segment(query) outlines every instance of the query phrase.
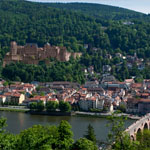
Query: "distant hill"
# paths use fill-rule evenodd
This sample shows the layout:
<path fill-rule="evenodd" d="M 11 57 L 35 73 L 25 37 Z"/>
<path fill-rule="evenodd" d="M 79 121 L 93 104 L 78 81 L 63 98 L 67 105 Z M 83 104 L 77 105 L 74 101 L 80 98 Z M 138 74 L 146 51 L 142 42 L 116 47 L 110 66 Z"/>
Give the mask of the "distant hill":
<path fill-rule="evenodd" d="M 104 19 L 120 20 L 133 19 L 142 19 L 146 17 L 147 17 L 147 15 L 139 12 L 133 11 L 131 10 L 118 7 L 111 6 L 99 4 L 83 3 L 47 3 L 44 5 L 48 5 L 55 8 L 59 8 L 68 10 L 72 10 L 78 12 L 84 13 L 84 14 L 96 17 L 100 17 Z"/>

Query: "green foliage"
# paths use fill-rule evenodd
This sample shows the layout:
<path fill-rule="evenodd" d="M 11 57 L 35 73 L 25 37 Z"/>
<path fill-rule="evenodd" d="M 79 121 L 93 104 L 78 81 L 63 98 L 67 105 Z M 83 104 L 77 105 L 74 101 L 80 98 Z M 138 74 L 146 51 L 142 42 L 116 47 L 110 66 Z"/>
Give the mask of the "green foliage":
<path fill-rule="evenodd" d="M 42 92 L 41 91 L 40 96 L 45 96 L 45 94 L 46 93 Z"/>
<path fill-rule="evenodd" d="M 144 130 L 143 132 L 139 133 L 135 136 L 138 136 L 136 137 L 138 142 L 139 142 L 139 144 L 137 150 L 146 150 L 150 149 L 150 131 L 148 130 Z"/>
<path fill-rule="evenodd" d="M 37 110 L 37 103 L 36 102 L 32 102 L 32 104 L 31 102 L 29 106 L 30 110 L 36 111 L 34 110 Z"/>
<path fill-rule="evenodd" d="M 60 111 L 65 112 L 70 112 L 71 110 L 71 106 L 68 102 L 60 101 L 59 103 L 59 107 Z"/>
<path fill-rule="evenodd" d="M 68 62 L 58 62 L 52 58 L 50 65 L 46 65 L 41 61 L 38 66 L 36 65 L 25 65 L 21 63 L 8 65 L 4 68 L 2 68 L 2 62 L 0 62 L 0 76 L 8 80 L 22 81 L 25 82 L 38 81 L 42 82 L 59 81 L 67 81 L 76 82 L 83 84 L 85 80 L 82 69 L 91 65 L 93 65 L 96 72 L 102 73 L 103 65 L 110 65 L 112 68 L 111 73 L 116 76 L 116 78 L 122 81 L 126 78 L 130 78 L 132 76 L 137 76 L 136 81 L 138 82 L 145 78 L 150 78 L 150 68 L 147 64 L 144 70 L 139 70 L 135 64 L 132 69 L 128 69 L 126 62 L 114 54 L 119 52 L 125 56 L 132 55 L 132 57 L 136 51 L 138 57 L 148 61 L 150 57 L 150 44 L 149 40 L 150 36 L 149 34 L 150 25 L 149 23 L 150 17 L 147 15 L 124 9 L 96 4 L 80 4 L 76 3 L 66 4 L 49 4 L 33 3 L 21 0 L 12 0 L 6 1 L 2 0 L 0 3 L 0 19 L 1 17 L 0 26 L 0 59 L 2 60 L 10 48 L 10 42 L 14 40 L 20 45 L 24 45 L 27 43 L 36 43 L 41 46 L 48 42 L 53 45 L 66 46 L 68 51 L 82 52 L 83 56 L 79 59 L 75 60 L 72 59 Z M 110 54 L 114 57 L 109 60 L 106 56 L 106 54 Z M 125 25 L 124 22 L 131 22 L 135 24 Z M 88 49 L 84 49 L 84 44 L 88 44 Z M 96 51 L 92 50 L 94 46 L 98 49 Z M 118 68 L 119 63 L 123 63 Z"/>
<path fill-rule="evenodd" d="M 68 81 L 82 83 L 85 81 L 83 72 L 81 71 L 82 69 L 81 65 L 79 65 L 77 61 L 73 61 L 69 63 L 67 62 L 55 62 L 48 66 L 44 65 L 40 66 L 34 65 L 29 65 L 20 63 L 7 65 L 3 70 L 2 73 L 3 77 L 7 79 L 14 80 L 16 79 L 16 76 L 20 77 L 21 81 L 25 82 L 38 81 L 42 82 L 57 81 Z M 40 87 L 37 87 L 37 89 L 38 91 Z"/>
<path fill-rule="evenodd" d="M 1 117 L 0 120 L 0 149 L 5 150 L 11 149 L 15 149 L 15 147 L 17 136 L 16 137 L 13 135 L 5 132 L 5 130 L 3 128 L 7 126 L 6 122 L 6 118 Z"/>
<path fill-rule="evenodd" d="M 7 126 L 6 122 L 6 118 L 1 117 L 0 120 L 0 133 L 3 133 L 4 132 L 3 128 Z"/>
<path fill-rule="evenodd" d="M 94 129 L 91 125 L 90 123 L 88 126 L 88 129 L 85 136 L 84 137 L 91 141 L 95 144 L 96 144 L 96 136 L 94 132 Z"/>
<path fill-rule="evenodd" d="M 125 132 L 124 134 L 125 127 L 124 126 L 124 122 L 126 119 L 127 118 L 119 117 L 115 117 L 114 114 L 112 116 L 108 117 L 110 124 L 109 122 L 109 126 L 111 126 L 111 130 L 109 134 L 108 133 L 108 137 L 110 144 L 111 146 L 112 144 L 112 150 L 136 150 L 137 147 L 136 146 L 134 142 L 131 142 L 129 135 L 128 136 Z"/>
<path fill-rule="evenodd" d="M 70 124 L 66 121 L 61 121 L 61 122 L 58 127 L 54 126 L 49 126 L 35 125 L 32 127 L 24 130 L 20 133 L 18 135 L 14 135 L 6 132 L 1 132 L 0 135 L 0 149 L 5 150 L 71 150 L 71 148 L 73 144 L 73 138 L 72 140 L 73 135 Z M 0 121 L 0 127 L 2 128 L 5 126 L 6 120 L 7 119 L 1 118 Z"/>
<path fill-rule="evenodd" d="M 55 109 L 57 109 L 59 105 L 58 102 L 54 101 L 48 101 L 46 104 L 46 109 L 48 112 L 55 111 L 57 110 Z"/>
<path fill-rule="evenodd" d="M 18 143 L 17 148 L 19 150 L 23 150 L 21 149 L 28 150 L 32 150 L 36 149 L 41 150 L 52 150 L 52 145 L 56 143 L 57 142 L 56 140 L 58 136 L 58 131 L 56 127 L 54 126 L 48 127 L 50 126 L 43 127 L 45 126 L 38 125 L 34 125 L 34 126 L 30 128 L 23 131 L 19 134 L 19 138 L 17 142 Z"/>
<path fill-rule="evenodd" d="M 39 91 L 41 87 L 39 86 L 37 86 L 36 89 L 36 91 Z"/>
<path fill-rule="evenodd" d="M 117 108 L 122 112 L 125 113 L 126 111 L 126 106 L 122 104 Z"/>
<path fill-rule="evenodd" d="M 93 112 L 102 112 L 104 110 L 100 109 L 95 109 L 91 108 L 90 111 Z"/>
<path fill-rule="evenodd" d="M 97 146 L 95 144 L 95 136 L 93 139 L 94 132 L 93 128 L 89 124 L 88 128 L 88 132 L 86 136 L 88 138 L 81 138 L 77 140 L 77 141 L 73 143 L 73 133 L 72 133 L 70 124 L 66 121 L 61 121 L 61 123 L 57 126 L 59 127 L 53 126 L 49 126 L 35 125 L 32 127 L 22 131 L 22 132 L 17 135 L 9 134 L 11 133 L 6 132 L 2 128 L 6 126 L 6 119 L 1 117 L 0 122 L 0 130 L 1 128 L 0 137 L 0 149 L 5 150 L 58 150 L 98 150 Z M 111 146 L 111 150 L 149 150 L 150 148 L 150 132 L 149 130 L 145 130 L 139 134 L 137 134 L 137 141 L 131 141 L 129 136 L 124 132 L 123 123 L 124 119 L 122 118 L 117 118 L 113 116 L 109 117 L 110 123 L 112 128 L 111 133 L 109 136 Z"/>
<path fill-rule="evenodd" d="M 3 84 L 3 86 L 8 86 L 8 82 L 6 80 Z"/>
<path fill-rule="evenodd" d="M 40 112 L 44 110 L 44 105 L 43 101 L 39 101 L 37 104 L 37 111 L 41 111 Z"/>
<path fill-rule="evenodd" d="M 38 101 L 40 102 L 34 102 L 30 103 L 29 107 L 31 111 L 37 111 L 42 112 L 46 107 L 46 111 L 50 112 L 55 111 L 59 108 L 61 112 L 70 112 L 71 110 L 71 106 L 68 102 L 60 101 L 59 103 L 54 101 L 49 101 L 45 104 L 47 105 L 45 107 L 43 101 Z"/>
<path fill-rule="evenodd" d="M 112 150 L 137 150 L 138 143 L 134 142 L 131 141 L 129 135 L 125 134 L 121 136 L 119 140 L 119 138 L 118 136 L 118 140 L 114 142 L 116 143 L 113 145 L 112 146 Z"/>
<path fill-rule="evenodd" d="M 113 114 L 113 115 L 108 117 L 109 123 L 108 125 L 111 126 L 111 131 L 108 136 L 111 142 L 115 141 L 122 136 L 123 132 L 125 129 L 124 124 L 124 120 L 126 120 L 122 117 L 115 117 L 115 114 Z"/>
<path fill-rule="evenodd" d="M 5 150 L 15 150 L 16 148 L 18 137 L 12 134 L 8 133 L 2 133 L 4 134 L 0 134 L 0 149 Z"/>
<path fill-rule="evenodd" d="M 98 150 L 97 146 L 91 141 L 85 138 L 80 138 L 80 139 L 76 141 L 73 145 L 71 150 Z"/>
<path fill-rule="evenodd" d="M 99 4 L 95 4 L 79 3 L 69 3 L 65 4 L 61 3 L 50 3 L 49 6 L 56 8 L 62 8 L 67 10 L 71 10 L 88 15 L 92 16 L 98 19 L 102 18 L 106 20 L 131 20 L 136 18 L 137 19 L 148 19 L 148 16 L 144 14 L 129 10 L 117 7 L 115 7 Z"/>
<path fill-rule="evenodd" d="M 57 141 L 57 145 L 58 149 L 65 150 L 70 150 L 71 147 L 73 143 L 73 138 L 72 140 L 73 134 L 74 133 L 72 133 L 70 124 L 66 121 L 62 120 L 59 126 L 58 127 L 58 136 L 59 134 Z"/>
<path fill-rule="evenodd" d="M 44 104 L 43 101 L 38 101 L 40 102 L 34 102 L 30 103 L 29 108 L 31 109 L 29 110 L 35 111 L 39 111 L 39 112 L 43 111 L 45 107 L 44 108 Z"/>

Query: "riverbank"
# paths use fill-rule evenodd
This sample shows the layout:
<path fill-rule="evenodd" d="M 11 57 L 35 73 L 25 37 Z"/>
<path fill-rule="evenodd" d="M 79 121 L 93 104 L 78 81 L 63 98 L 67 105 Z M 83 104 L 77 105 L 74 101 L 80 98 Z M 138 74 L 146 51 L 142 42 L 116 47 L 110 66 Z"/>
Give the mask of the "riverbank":
<path fill-rule="evenodd" d="M 16 106 L 9 106 L 7 107 L 0 107 L 0 111 L 18 112 L 23 112 L 28 113 L 32 115 L 41 115 L 56 116 L 77 116 L 86 117 L 90 117 L 105 118 L 112 115 L 113 112 L 104 113 L 90 112 L 82 112 L 78 111 L 74 112 L 45 112 L 47 111 L 40 112 L 30 111 L 30 109 L 24 107 Z M 115 114 L 116 117 L 124 116 L 130 119 L 137 120 L 141 118 L 142 117 L 137 116 L 124 113 L 118 113 L 120 114 Z"/>
<path fill-rule="evenodd" d="M 104 113 L 100 113 L 86 112 L 76 112 L 74 113 L 78 116 L 84 116 L 82 117 L 86 116 L 85 117 L 89 116 L 90 117 L 94 117 L 105 118 L 112 115 L 113 112 Z M 121 113 L 113 115 L 116 117 L 120 117 L 123 116 L 128 118 L 129 119 L 137 120 L 141 118 L 142 117 L 137 116 L 124 113 Z"/>
<path fill-rule="evenodd" d="M 25 113 L 29 111 L 29 109 L 24 108 L 10 107 L 0 107 L 0 111 L 4 111 L 13 112 L 25 112 Z"/>

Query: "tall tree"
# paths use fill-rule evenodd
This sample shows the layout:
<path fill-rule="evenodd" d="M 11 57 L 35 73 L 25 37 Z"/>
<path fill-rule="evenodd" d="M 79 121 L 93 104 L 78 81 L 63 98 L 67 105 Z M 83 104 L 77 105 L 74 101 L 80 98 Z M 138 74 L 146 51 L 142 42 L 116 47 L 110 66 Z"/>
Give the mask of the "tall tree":
<path fill-rule="evenodd" d="M 95 144 L 96 144 L 96 136 L 94 132 L 94 129 L 91 125 L 90 123 L 88 126 L 88 129 L 85 136 L 84 137 L 91 141 Z"/>
<path fill-rule="evenodd" d="M 59 107 L 60 111 L 65 112 L 70 112 L 71 110 L 71 106 L 68 102 L 60 101 L 59 103 Z"/>
<path fill-rule="evenodd" d="M 73 137 L 72 139 L 73 135 L 73 134 L 71 130 L 71 125 L 66 121 L 62 120 L 59 126 L 58 127 L 58 133 L 59 135 L 57 141 L 57 148 L 60 150 L 70 150 L 71 147 L 73 143 Z"/>

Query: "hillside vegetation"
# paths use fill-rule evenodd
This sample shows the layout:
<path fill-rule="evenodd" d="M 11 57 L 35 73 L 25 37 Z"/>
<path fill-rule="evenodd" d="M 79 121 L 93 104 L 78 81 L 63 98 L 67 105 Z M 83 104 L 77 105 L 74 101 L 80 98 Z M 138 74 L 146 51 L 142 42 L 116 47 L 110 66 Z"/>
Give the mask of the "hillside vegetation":
<path fill-rule="evenodd" d="M 7 66 L 3 69 L 1 68 L 3 77 L 10 80 L 18 80 L 27 81 L 28 78 L 35 80 L 49 81 L 58 80 L 77 81 L 80 83 L 84 83 L 82 69 L 94 65 L 95 72 L 102 73 L 103 65 L 110 65 L 112 69 L 111 73 L 116 76 L 119 80 L 123 80 L 132 76 L 140 76 L 140 78 L 149 78 L 149 65 L 143 70 L 137 70 L 136 63 L 131 71 L 126 66 L 126 62 L 115 56 L 115 53 L 120 53 L 124 55 L 131 55 L 133 56 L 136 51 L 138 57 L 141 58 L 148 62 L 150 55 L 150 31 L 149 16 L 129 10 L 119 8 L 93 4 L 80 4 L 76 3 L 68 4 L 44 4 L 29 2 L 22 0 L 0 0 L 0 57 L 2 61 L 4 56 L 9 50 L 10 42 L 14 40 L 20 45 L 23 45 L 27 43 L 36 43 L 41 46 L 48 42 L 53 45 L 66 46 L 68 51 L 82 52 L 83 56 L 79 59 L 75 61 L 71 61 L 63 64 L 63 71 L 61 71 L 61 67 L 62 64 L 55 61 L 48 66 L 42 65 L 43 69 L 38 69 L 38 77 L 35 78 L 35 74 L 26 71 L 26 66 L 19 68 L 20 64 L 14 64 L 18 69 L 18 72 L 13 71 L 13 65 Z M 47 72 L 45 71 L 44 76 L 42 70 L 49 70 L 45 67 L 51 68 L 53 65 L 60 68 L 59 73 L 56 69 L 53 74 L 56 75 L 56 79 Z M 124 64 L 118 69 L 115 65 L 120 63 Z M 106 54 L 112 55 L 113 59 L 106 58 Z M 84 49 L 84 44 L 88 44 L 88 49 Z M 31 68 L 36 70 L 37 66 L 31 65 Z M 68 72 L 68 67 L 72 72 Z M 92 49 L 94 48 L 98 49 L 95 51 Z M 99 16 L 96 16 L 96 11 Z M 8 74 L 11 73 L 11 78 Z M 85 13 L 88 11 L 89 9 L 89 13 Z M 76 70 L 73 70 L 75 66 Z M 24 69 L 21 72 L 20 69 Z"/>
<path fill-rule="evenodd" d="M 101 4 L 97 4 L 81 3 L 66 3 L 68 4 L 60 3 L 48 3 L 43 5 L 48 5 L 55 8 L 59 8 L 67 10 L 72 10 L 77 12 L 84 13 L 86 15 L 92 16 L 98 18 L 105 19 L 118 20 L 122 20 L 131 19 L 129 20 L 136 19 L 146 19 L 148 18 L 146 14 L 141 13 L 126 9 L 118 7 L 110 6 Z"/>

